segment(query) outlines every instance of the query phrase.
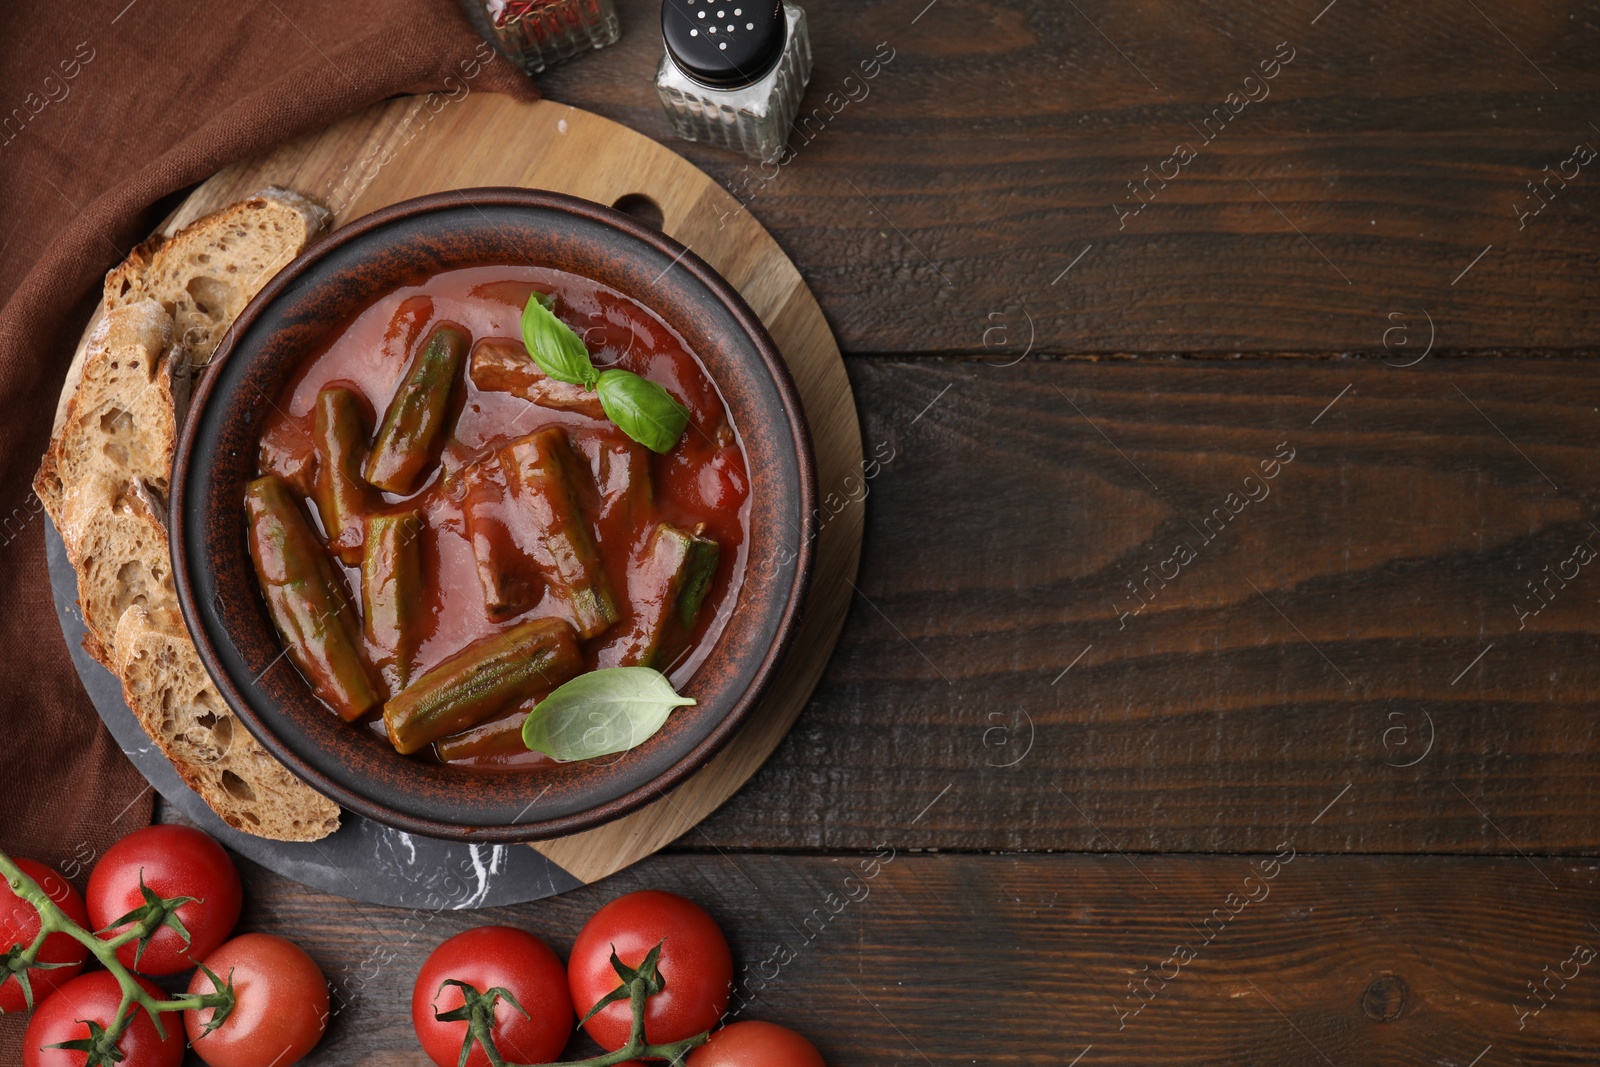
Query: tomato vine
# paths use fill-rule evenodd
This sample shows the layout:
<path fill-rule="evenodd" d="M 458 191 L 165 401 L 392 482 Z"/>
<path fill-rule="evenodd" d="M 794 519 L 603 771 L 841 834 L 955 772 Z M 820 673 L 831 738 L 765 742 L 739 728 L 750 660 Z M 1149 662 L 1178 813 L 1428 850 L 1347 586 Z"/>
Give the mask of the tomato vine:
<path fill-rule="evenodd" d="M 187 932 L 173 912 L 190 898 L 165 899 L 142 887 L 146 904 L 112 926 L 132 921 L 133 927 L 106 940 L 76 924 L 6 852 L 0 850 L 0 870 L 13 894 L 33 907 L 39 916 L 40 929 L 30 946 L 12 945 L 0 958 L 0 984 L 15 979 L 21 987 L 28 1009 L 33 1008 L 33 994 L 28 972 L 61 966 L 37 962 L 47 937 L 62 933 L 83 945 L 117 981 L 123 995 L 109 1027 L 90 1024 L 90 1037 L 61 1046 L 87 1053 L 86 1067 L 108 1067 L 124 1058 L 116 1045 L 134 1018 L 135 1008 L 146 1011 L 159 1037 L 165 1038 L 162 1014 L 209 1008 L 215 1009 L 206 1027 L 208 1033 L 224 1023 L 237 1001 L 231 978 L 225 981 L 202 966 L 213 986 L 213 992 L 160 1000 L 146 992 L 129 969 L 117 957 L 117 949 L 137 940 L 139 954 L 159 929 L 171 926 L 187 939 Z"/>
<path fill-rule="evenodd" d="M 520 1013 L 527 1015 L 509 991 L 499 987 L 480 992 L 470 984 L 452 979 L 446 981 L 440 986 L 456 986 L 465 999 L 462 1007 L 434 1015 L 440 1022 L 465 1021 L 468 1025 L 460 1060 L 465 1065 L 474 1044 L 481 1046 L 491 1067 L 611 1067 L 635 1059 L 666 1060 L 669 1067 L 678 1067 L 688 1053 L 708 1041 L 709 1031 L 680 1041 L 664 1044 L 650 1044 L 645 1035 L 646 1006 L 649 997 L 665 989 L 665 980 L 658 967 L 662 944 L 658 942 L 637 968 L 626 966 L 612 950 L 611 964 L 621 981 L 617 988 L 597 1002 L 579 1023 L 580 1027 L 608 1005 L 625 999 L 630 1003 L 631 1021 L 628 1041 L 619 1049 L 582 1060 L 556 1064 L 528 1065 L 508 1063 L 497 1050 L 492 1036 L 495 1003 L 503 999 Z"/>

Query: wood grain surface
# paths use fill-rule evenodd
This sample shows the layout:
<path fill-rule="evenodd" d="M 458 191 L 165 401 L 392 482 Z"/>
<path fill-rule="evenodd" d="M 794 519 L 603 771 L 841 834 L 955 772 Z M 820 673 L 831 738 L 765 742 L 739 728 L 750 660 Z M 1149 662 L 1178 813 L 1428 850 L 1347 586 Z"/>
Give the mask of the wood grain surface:
<path fill-rule="evenodd" d="M 1547 207 L 1518 228 L 1535 203 L 1527 183 L 1545 181 L 1583 141 L 1600 151 L 1600 12 L 1587 2 L 1416 0 L 814 0 L 807 4 L 818 59 L 803 113 L 815 116 L 792 141 L 793 161 L 775 171 L 712 150 L 686 148 L 691 158 L 744 200 L 793 256 L 851 354 L 982 351 L 993 313 L 1036 324 L 1035 352 L 1078 353 L 1380 351 L 1389 312 L 1429 309 L 1445 350 L 1568 349 L 1592 344 L 1600 331 L 1600 309 L 1593 297 L 1600 262 L 1600 158 L 1551 183 Z M 620 0 L 624 39 L 595 63 L 575 63 L 540 76 L 551 97 L 603 113 L 660 139 L 669 135 L 649 81 L 661 52 L 651 0 Z M 1286 41 L 1296 55 L 1208 143 L 1196 129 Z M 1196 150 L 1165 189 L 1152 182 L 1150 206 L 1120 228 L 1115 206 L 1134 207 L 1128 184 L 1158 173 L 1179 143 Z M 862 67 L 885 43 L 895 58 L 864 79 Z"/>
<path fill-rule="evenodd" d="M 303 942 L 332 978 L 342 1009 L 312 1064 L 423 1066 L 405 1011 L 416 967 L 443 937 L 480 922 L 509 922 L 545 935 L 562 953 L 595 906 L 631 888 L 668 888 L 703 902 L 731 934 L 750 1015 L 803 1030 L 837 1067 L 890 1064 L 1541 1065 L 1600 1061 L 1600 978 L 1580 950 L 1597 946 L 1599 559 L 1587 562 L 1600 486 L 1600 345 L 1600 162 L 1569 163 L 1579 142 L 1600 148 L 1600 7 L 1529 0 L 1129 0 L 806 0 L 817 63 L 793 157 L 774 171 L 669 137 L 649 80 L 660 55 L 654 2 L 618 0 L 625 34 L 617 46 L 539 77 L 545 93 L 670 143 L 739 199 L 793 258 L 845 350 L 869 462 L 864 553 L 840 644 L 797 726 L 740 794 L 672 847 L 601 883 L 537 905 L 473 914 L 351 906 L 247 866 L 247 923 Z M 1295 49 L 1269 89 L 1206 138 L 1203 124 L 1283 43 Z M 1128 184 L 1160 170 L 1180 142 L 1199 149 L 1136 216 Z"/>
<path fill-rule="evenodd" d="M 1600 1057 L 1600 934 L 1592 924 L 1600 899 L 1594 864 L 1572 860 L 1342 857 L 1301 853 L 1302 824 L 1265 856 L 988 856 L 912 854 L 886 847 L 874 856 L 660 855 L 600 885 L 537 904 L 473 913 L 411 912 L 338 902 L 248 866 L 245 926 L 296 938 L 329 974 L 337 1013 L 315 1063 L 427 1067 L 405 1012 L 416 973 L 434 944 L 484 921 L 518 926 L 546 938 L 564 958 L 580 926 L 601 903 L 622 892 L 648 887 L 683 893 L 707 907 L 727 931 L 737 960 L 748 966 L 735 983 L 742 1016 L 777 1021 L 810 1035 L 831 1064 L 1015 1064 L 1146 1067 L 1150 1063 L 1288 1065 L 1381 1063 L 1575 1065 Z M 1586 966 L 1572 960 L 1579 945 L 1589 949 Z"/>
<path fill-rule="evenodd" d="M 1599 849 L 1600 561 L 1568 564 L 1578 546 L 1600 546 L 1591 518 L 1600 488 L 1600 364 L 1579 361 L 1429 360 L 1404 370 L 1374 360 L 1116 363 L 852 360 L 867 452 L 893 452 L 871 485 L 860 587 L 840 647 L 801 723 L 742 796 L 684 843 L 690 847 L 868 849 L 893 825 L 904 843 L 933 849 L 1261 850 L 1332 803 L 1301 840 L 1307 850 L 1370 852 L 1594 852 Z M 1292 449 L 1293 458 L 1265 480 L 1259 465 Z M 1175 565 L 1178 544 L 1194 549 L 1188 566 Z"/>
<path fill-rule="evenodd" d="M 457 101 L 443 96 L 397 98 L 215 175 L 187 197 L 162 227 L 167 234 L 272 184 L 313 196 L 334 210 L 333 228 L 405 198 L 460 188 L 509 185 L 566 192 L 608 205 L 644 205 L 660 228 L 703 258 L 740 292 L 765 324 L 783 354 L 807 413 L 820 496 L 860 482 L 864 467 L 856 415 L 840 354 L 822 313 L 794 266 L 753 216 L 682 157 L 609 120 L 546 100 L 530 104 L 470 91 Z M 582 881 L 601 879 L 681 836 L 729 797 L 763 762 L 797 717 L 839 636 L 853 585 L 861 544 L 862 500 L 853 496 L 827 505 L 827 520 L 818 522 L 811 590 L 790 647 L 764 698 L 736 737 L 691 779 L 632 815 L 587 832 L 533 846 Z M 59 422 L 78 379 L 88 327 L 57 409 Z"/>

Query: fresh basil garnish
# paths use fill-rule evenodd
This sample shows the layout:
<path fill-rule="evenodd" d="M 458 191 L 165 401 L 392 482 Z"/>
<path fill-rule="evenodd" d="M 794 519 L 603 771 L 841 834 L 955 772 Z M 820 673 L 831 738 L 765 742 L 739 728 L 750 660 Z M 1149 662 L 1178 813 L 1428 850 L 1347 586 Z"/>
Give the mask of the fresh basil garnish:
<path fill-rule="evenodd" d="M 539 368 L 550 378 L 598 391 L 599 401 L 608 418 L 633 440 L 659 453 L 669 452 L 682 435 L 690 419 L 689 411 L 676 401 L 664 387 L 631 371 L 615 368 L 597 373 L 583 340 L 553 313 L 554 298 L 537 291 L 531 294 L 522 315 L 521 326 L 525 347 Z"/>
<path fill-rule="evenodd" d="M 547 302 L 554 304 L 546 294 L 536 291 L 530 295 L 521 318 L 521 332 L 527 351 L 542 371 L 553 379 L 593 389 L 599 377 L 584 342 L 570 327 L 554 314 Z"/>
<path fill-rule="evenodd" d="M 629 371 L 615 368 L 600 373 L 597 389 L 601 406 L 610 420 L 632 439 L 658 453 L 669 452 L 681 437 L 689 421 L 689 413 L 662 385 Z"/>
<path fill-rule="evenodd" d="M 652 737 L 664 724 L 675 707 L 697 704 L 694 699 L 680 696 L 662 673 L 647 667 L 618 667 L 593 671 L 568 681 L 535 706 L 523 725 L 522 736 L 527 749 L 544 753 L 559 761 L 583 760 L 630 750 Z"/>

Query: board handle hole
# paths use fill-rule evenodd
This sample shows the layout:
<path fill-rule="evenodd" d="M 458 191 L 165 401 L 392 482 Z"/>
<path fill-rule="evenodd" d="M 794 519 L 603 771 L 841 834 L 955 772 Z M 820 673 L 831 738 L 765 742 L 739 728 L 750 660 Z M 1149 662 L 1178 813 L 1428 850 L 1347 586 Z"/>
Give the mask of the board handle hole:
<path fill-rule="evenodd" d="M 664 214 L 659 204 L 651 198 L 643 194 L 631 193 L 623 196 L 614 202 L 613 207 L 650 227 L 661 230 L 664 220 Z"/>

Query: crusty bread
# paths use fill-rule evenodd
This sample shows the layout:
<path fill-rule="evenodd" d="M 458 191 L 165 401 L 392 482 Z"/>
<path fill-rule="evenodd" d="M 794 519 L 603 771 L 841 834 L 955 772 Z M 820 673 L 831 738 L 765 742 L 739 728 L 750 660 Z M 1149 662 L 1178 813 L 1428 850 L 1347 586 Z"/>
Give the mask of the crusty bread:
<path fill-rule="evenodd" d="M 169 239 L 157 235 L 135 248 L 126 261 L 106 276 L 103 305 L 109 310 L 148 298 L 158 301 L 176 321 L 176 336 L 187 348 L 196 365 L 205 365 L 237 315 L 261 288 L 327 227 L 331 215 L 322 205 L 291 191 L 275 187 L 202 218 Z"/>
<path fill-rule="evenodd" d="M 188 785 L 229 825 L 245 833 L 286 841 L 315 841 L 335 831 L 339 824 L 339 807 L 310 789 L 266 752 L 229 710 L 202 665 L 180 615 L 170 608 L 149 608 L 135 602 L 122 616 L 115 635 L 116 671 L 122 679 L 125 699 Z"/>
<path fill-rule="evenodd" d="M 35 489 L 53 518 L 77 573 L 86 650 L 120 677 L 128 705 L 180 775 L 224 820 L 241 831 L 280 840 L 313 841 L 337 830 L 340 809 L 284 769 L 236 720 L 207 675 L 177 609 L 164 516 L 177 433 L 187 404 L 191 367 L 205 363 L 242 307 L 327 224 L 328 212 L 297 194 L 273 189 L 199 220 L 172 237 L 148 241 L 108 276 L 100 321 L 89 338 L 79 379 L 35 479 Z"/>
<path fill-rule="evenodd" d="M 140 300 L 104 314 L 90 338 L 83 374 L 69 404 L 62 424 L 45 455 L 34 480 L 34 489 L 59 529 L 63 526 L 62 506 L 66 487 L 84 484 L 101 473 L 122 484 L 136 477 L 165 501 L 178 425 L 188 401 L 189 363 L 183 346 L 174 346 L 173 318 L 155 300 Z"/>
<path fill-rule="evenodd" d="M 122 484 L 100 471 L 67 490 L 57 525 L 78 578 L 80 608 L 86 629 L 83 648 L 108 668 L 112 668 L 115 633 L 122 614 L 131 606 L 176 604 L 166 533 L 159 506 L 139 479 Z"/>

